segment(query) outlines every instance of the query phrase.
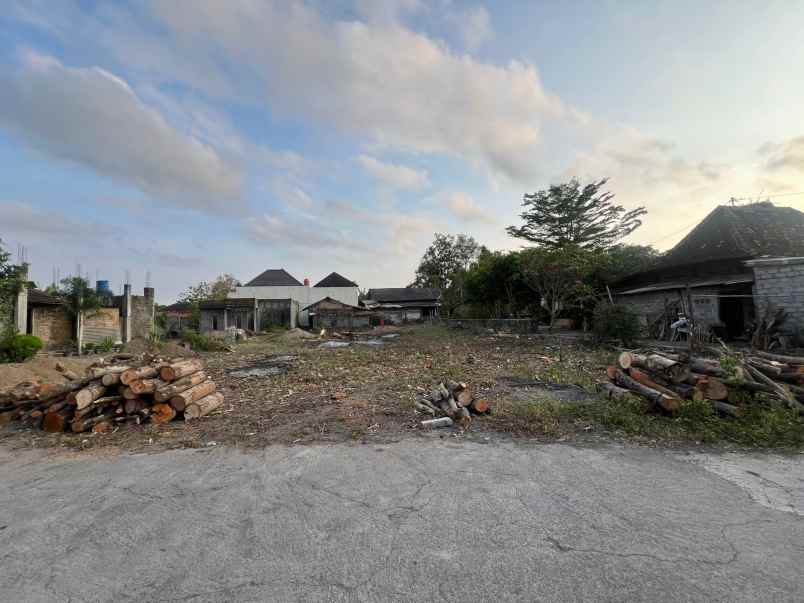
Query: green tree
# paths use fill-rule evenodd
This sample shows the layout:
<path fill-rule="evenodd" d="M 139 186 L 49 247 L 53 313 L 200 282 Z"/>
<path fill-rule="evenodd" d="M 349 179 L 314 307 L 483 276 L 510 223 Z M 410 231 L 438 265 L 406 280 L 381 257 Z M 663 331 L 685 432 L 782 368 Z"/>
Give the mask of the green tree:
<path fill-rule="evenodd" d="M 608 249 L 601 267 L 599 277 L 604 284 L 609 284 L 632 274 L 649 270 L 656 266 L 662 254 L 651 246 L 618 244 Z"/>
<path fill-rule="evenodd" d="M 472 263 L 476 260 L 482 248 L 473 237 L 464 234 L 454 235 L 436 233 L 433 243 L 426 250 L 416 271 L 414 281 L 411 286 L 436 288 L 442 291 L 442 306 L 449 316 L 464 301 L 464 286 L 467 272 Z"/>
<path fill-rule="evenodd" d="M 76 327 L 77 351 L 80 356 L 83 351 L 84 320 L 96 314 L 101 305 L 101 300 L 96 291 L 87 280 L 81 277 L 70 277 L 62 280 L 58 293 L 64 302 L 66 308 L 75 321 Z"/>
<path fill-rule="evenodd" d="M 576 245 L 568 245 L 560 248 L 531 248 L 521 252 L 521 270 L 524 281 L 540 298 L 540 304 L 549 317 L 549 326 L 552 331 L 557 316 L 562 312 L 594 300 L 596 291 L 587 281 L 600 263 L 600 254 L 582 248 Z"/>
<path fill-rule="evenodd" d="M 524 195 L 523 201 L 522 226 L 509 226 L 506 230 L 513 237 L 523 239 L 544 247 L 555 249 L 573 245 L 586 249 L 607 249 L 632 232 L 642 224 L 640 217 L 647 213 L 643 206 L 627 211 L 624 207 L 613 204 L 614 193 L 602 191 L 607 182 L 607 178 L 583 186 L 576 178 L 566 183 L 551 186 L 547 189 Z"/>
<path fill-rule="evenodd" d="M 20 267 L 11 264 L 10 261 L 11 254 L 4 249 L 2 241 L 0 239 L 0 341 L 4 341 L 15 334 L 15 324 L 13 318 L 15 300 L 16 296 L 24 284 Z"/>
<path fill-rule="evenodd" d="M 515 316 L 527 309 L 533 298 L 532 293 L 523 280 L 521 269 L 520 252 L 511 252 L 491 251 L 483 249 L 467 273 L 465 284 L 467 302 L 483 317 L 492 317 L 499 318 Z"/>

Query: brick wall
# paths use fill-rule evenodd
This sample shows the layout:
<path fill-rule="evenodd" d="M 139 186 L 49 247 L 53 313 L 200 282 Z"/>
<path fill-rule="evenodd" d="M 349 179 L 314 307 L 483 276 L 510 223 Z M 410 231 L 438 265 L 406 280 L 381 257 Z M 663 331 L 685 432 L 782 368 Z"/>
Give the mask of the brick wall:
<path fill-rule="evenodd" d="M 84 337 L 84 343 L 99 343 L 109 338 L 116 342 L 121 340 L 120 321 L 119 309 L 115 308 L 100 308 L 97 312 L 92 315 L 85 318 L 83 327 Z"/>
<path fill-rule="evenodd" d="M 60 347 L 66 345 L 75 338 L 73 320 L 65 308 L 61 306 L 37 306 L 32 308 L 31 315 L 31 333 L 41 339 L 46 347 Z"/>
<path fill-rule="evenodd" d="M 154 317 L 154 298 L 151 296 L 131 296 L 132 338 L 146 338 L 152 332 Z"/>
<path fill-rule="evenodd" d="M 804 258 L 788 258 L 776 260 L 756 260 L 747 264 L 753 267 L 755 277 L 754 292 L 756 307 L 758 316 L 762 316 L 769 304 L 774 308 L 784 308 L 789 314 L 800 333 L 804 333 Z"/>

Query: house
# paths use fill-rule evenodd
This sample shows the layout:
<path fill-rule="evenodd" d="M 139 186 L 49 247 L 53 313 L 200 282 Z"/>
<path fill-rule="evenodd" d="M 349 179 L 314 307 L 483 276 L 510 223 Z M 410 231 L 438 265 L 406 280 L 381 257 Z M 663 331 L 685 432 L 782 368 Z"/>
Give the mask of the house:
<path fill-rule="evenodd" d="M 164 328 L 166 337 L 179 337 L 184 331 L 196 327 L 195 323 L 193 319 L 192 304 L 188 302 L 178 302 L 167 306 L 159 307 L 158 312 L 164 319 Z"/>
<path fill-rule="evenodd" d="M 230 299 L 254 299 L 262 301 L 291 301 L 291 317 L 286 324 L 290 326 L 309 326 L 309 321 L 307 307 L 326 298 L 330 298 L 351 306 L 357 306 L 359 294 L 357 284 L 334 271 L 311 288 L 308 278 L 302 283 L 283 269 L 268 269 L 244 285 L 236 287 L 235 291 L 230 294 Z"/>
<path fill-rule="evenodd" d="M 315 329 L 338 329 L 351 330 L 369 328 L 371 324 L 371 319 L 375 316 L 373 312 L 363 307 L 349 305 L 329 297 L 327 297 L 303 309 L 308 313 L 311 326 Z"/>
<path fill-rule="evenodd" d="M 199 302 L 199 332 L 224 331 L 231 327 L 256 331 L 264 331 L 276 326 L 294 328 L 299 311 L 299 303 L 289 299 L 228 298 L 224 300 L 210 300 Z"/>
<path fill-rule="evenodd" d="M 441 304 L 441 293 L 439 289 L 427 288 L 411 288 L 393 288 L 373 289 L 369 290 L 366 298 L 362 302 L 365 307 L 380 313 L 384 321 L 393 324 L 400 324 L 415 321 L 431 320 L 438 317 Z"/>
<path fill-rule="evenodd" d="M 769 306 L 786 309 L 799 327 L 804 326 L 804 213 L 790 207 L 777 207 L 768 201 L 740 206 L 726 205 L 717 207 L 680 242 L 666 254 L 654 269 L 629 276 L 615 284 L 618 301 L 633 308 L 645 326 L 653 323 L 669 309 L 682 306 L 689 290 L 695 322 L 727 338 L 740 337 L 759 314 Z"/>

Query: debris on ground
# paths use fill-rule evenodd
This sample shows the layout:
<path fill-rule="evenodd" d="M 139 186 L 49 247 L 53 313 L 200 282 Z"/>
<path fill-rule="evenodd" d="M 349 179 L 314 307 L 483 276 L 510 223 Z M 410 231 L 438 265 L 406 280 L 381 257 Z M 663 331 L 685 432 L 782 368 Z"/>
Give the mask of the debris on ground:
<path fill-rule="evenodd" d="M 327 341 L 316 346 L 321 349 L 325 349 L 340 348 L 348 347 L 352 344 L 347 341 Z"/>
<path fill-rule="evenodd" d="M 804 357 L 779 355 L 760 351 L 738 355 L 725 354 L 719 359 L 649 349 L 646 353 L 622 352 L 617 359 L 617 365 L 607 367 L 608 381 L 599 384 L 598 389 L 605 397 L 619 399 L 629 394 L 636 394 L 648 400 L 664 411 L 672 413 L 679 409 L 683 400 L 710 401 L 717 412 L 727 416 L 739 416 L 744 406 L 766 398 L 781 403 L 804 414 Z"/>
<path fill-rule="evenodd" d="M 416 412 L 434 416 L 443 415 L 456 422 L 466 429 L 471 425 L 472 415 L 487 414 L 490 410 L 490 405 L 485 398 L 475 396 L 466 383 L 461 383 L 450 380 L 441 382 L 428 393 L 420 393 L 414 403 Z M 422 426 L 450 426 L 445 422 L 434 424 L 423 420 Z"/>
<path fill-rule="evenodd" d="M 224 397 L 217 389 L 216 384 L 206 375 L 202 362 L 197 359 L 164 359 L 143 355 L 135 358 L 132 354 L 119 354 L 108 359 L 98 361 L 86 369 L 86 376 L 60 384 L 25 381 L 0 394 L 0 425 L 17 420 L 25 425 L 53 433 L 68 431 L 80 432 L 106 433 L 125 423 L 141 424 L 147 422 L 158 424 L 166 423 L 176 418 L 193 419 L 207 415 L 223 405 Z"/>
<path fill-rule="evenodd" d="M 245 366 L 234 367 L 226 369 L 226 373 L 232 377 L 269 377 L 284 374 L 291 368 L 292 363 L 298 360 L 296 356 L 285 354 L 276 354 L 265 359 Z"/>

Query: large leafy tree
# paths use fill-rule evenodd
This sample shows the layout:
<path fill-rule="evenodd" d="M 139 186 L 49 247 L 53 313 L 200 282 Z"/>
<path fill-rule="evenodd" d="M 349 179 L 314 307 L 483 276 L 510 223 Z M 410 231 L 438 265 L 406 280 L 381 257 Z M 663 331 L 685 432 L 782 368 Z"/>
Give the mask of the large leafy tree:
<path fill-rule="evenodd" d="M 15 297 L 24 284 L 20 268 L 10 263 L 11 254 L 5 250 L 0 239 L 0 341 L 14 334 L 14 325 L 13 316 Z"/>
<path fill-rule="evenodd" d="M 466 299 L 481 316 L 499 318 L 515 316 L 521 311 L 527 309 L 534 296 L 523 280 L 521 270 L 520 252 L 494 252 L 484 249 L 466 275 Z"/>
<path fill-rule="evenodd" d="M 202 301 L 213 300 L 223 300 L 227 298 L 230 293 L 235 291 L 235 288 L 241 284 L 233 275 L 226 273 L 219 276 L 210 283 L 203 281 L 196 285 L 188 287 L 179 297 L 178 301 L 182 303 L 189 303 L 191 307 L 190 327 L 197 329 L 200 319 L 200 309 L 199 305 Z"/>
<path fill-rule="evenodd" d="M 586 301 L 593 303 L 595 296 L 594 288 L 587 282 L 600 263 L 601 254 L 573 245 L 567 245 L 555 249 L 540 247 L 528 249 L 521 252 L 521 270 L 524 281 L 539 297 L 541 306 L 549 316 L 549 325 L 552 330 L 558 315 L 562 312 L 582 306 Z"/>
<path fill-rule="evenodd" d="M 521 217 L 524 222 L 523 226 L 508 226 L 507 231 L 511 236 L 529 241 L 543 247 L 554 249 L 570 245 L 586 249 L 608 249 L 641 225 L 640 217 L 647 213 L 644 206 L 629 210 L 613 203 L 614 194 L 603 190 L 607 182 L 605 179 L 583 185 L 575 178 L 566 183 L 551 186 L 547 189 L 524 195 L 523 204 L 524 210 Z"/>
<path fill-rule="evenodd" d="M 420 287 L 428 287 L 440 289 L 442 293 L 442 304 L 448 315 L 463 303 L 466 275 L 468 269 L 481 252 L 481 247 L 473 237 L 464 234 L 454 235 L 436 233 L 433 243 L 426 250 L 415 273 L 415 279 L 411 286 Z"/>

